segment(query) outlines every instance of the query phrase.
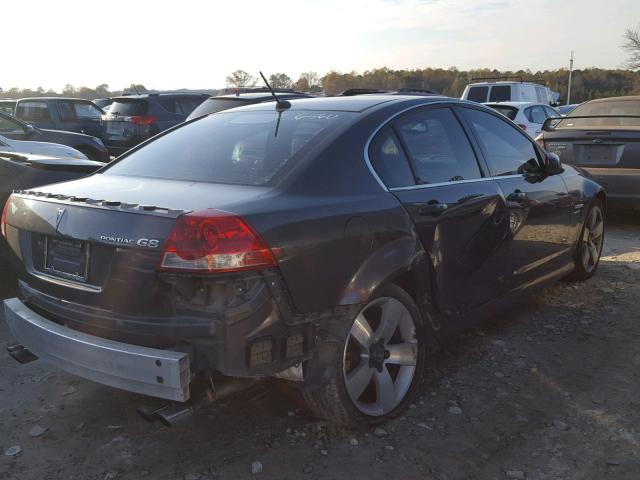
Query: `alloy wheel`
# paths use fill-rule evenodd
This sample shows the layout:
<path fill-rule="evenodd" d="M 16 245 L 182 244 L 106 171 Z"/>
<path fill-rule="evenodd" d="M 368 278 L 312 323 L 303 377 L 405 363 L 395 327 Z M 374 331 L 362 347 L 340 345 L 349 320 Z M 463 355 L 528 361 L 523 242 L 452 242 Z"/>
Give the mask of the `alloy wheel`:
<path fill-rule="evenodd" d="M 600 258 L 604 235 L 604 218 L 602 210 L 598 206 L 594 206 L 591 210 L 585 223 L 581 247 L 581 259 L 584 270 L 589 273 L 593 271 L 596 267 Z"/>
<path fill-rule="evenodd" d="M 417 365 L 418 345 L 414 320 L 410 312 L 403 303 L 393 297 L 380 297 L 367 304 L 356 317 L 346 341 L 342 360 L 344 380 L 349 397 L 357 409 L 368 416 L 382 416 L 394 410 L 405 398 L 413 381 Z"/>

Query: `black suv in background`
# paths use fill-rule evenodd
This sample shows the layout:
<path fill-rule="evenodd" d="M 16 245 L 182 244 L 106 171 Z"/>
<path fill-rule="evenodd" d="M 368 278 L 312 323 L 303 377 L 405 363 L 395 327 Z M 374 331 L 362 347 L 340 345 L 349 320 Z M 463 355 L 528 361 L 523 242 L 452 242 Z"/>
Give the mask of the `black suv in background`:
<path fill-rule="evenodd" d="M 150 93 L 148 94 L 126 95 L 118 97 L 114 97 L 109 112 L 102 117 L 105 127 L 105 142 L 110 152 L 116 156 L 158 133 L 185 121 L 194 109 L 210 96 L 208 94 L 190 93 Z"/>
<path fill-rule="evenodd" d="M 211 97 L 200 104 L 186 119 L 189 120 L 204 115 L 218 112 L 242 106 L 266 102 L 275 100 L 267 88 L 259 88 L 249 92 L 221 95 Z M 288 89 L 273 89 L 280 100 L 288 100 L 296 98 L 312 98 L 309 94 Z"/>
<path fill-rule="evenodd" d="M 102 116 L 104 112 L 96 105 L 88 100 L 76 98 L 52 97 L 36 97 L 32 98 L 23 98 L 16 101 L 14 116 L 39 128 L 69 131 L 87 134 L 99 138 L 103 138 Z"/>

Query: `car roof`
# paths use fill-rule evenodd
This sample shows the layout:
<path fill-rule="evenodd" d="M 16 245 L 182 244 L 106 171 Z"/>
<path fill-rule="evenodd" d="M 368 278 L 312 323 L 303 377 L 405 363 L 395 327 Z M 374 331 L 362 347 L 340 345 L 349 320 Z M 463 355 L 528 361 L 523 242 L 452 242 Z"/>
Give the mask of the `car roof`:
<path fill-rule="evenodd" d="M 624 96 L 614 97 L 602 98 L 590 100 L 589 101 L 584 103 L 605 103 L 611 101 L 640 101 L 640 96 L 636 95 L 634 96 Z"/>
<path fill-rule="evenodd" d="M 196 92 L 150 92 L 146 93 L 126 94 L 118 96 L 111 97 L 114 101 L 118 100 L 127 99 L 146 99 L 158 97 L 178 96 L 207 97 L 207 98 L 211 96 L 208 94 Z"/>
<path fill-rule="evenodd" d="M 224 99 L 252 100 L 273 99 L 271 93 L 267 91 L 261 91 L 259 92 L 251 92 L 235 94 L 227 94 L 210 97 L 209 100 Z M 301 92 L 289 92 L 275 91 L 276 95 L 280 98 L 311 98 L 312 96 L 308 94 Z"/>
<path fill-rule="evenodd" d="M 291 105 L 290 110 L 297 110 L 338 111 L 362 112 L 368 109 L 384 104 L 400 103 L 412 101 L 425 104 L 439 102 L 444 100 L 459 103 L 469 103 L 456 98 L 432 95 L 428 96 L 416 95 L 403 95 L 367 94 L 363 95 L 342 97 L 323 97 L 301 98 L 293 99 L 289 100 Z M 260 103 L 239 107 L 233 111 L 244 110 L 270 110 L 274 109 L 273 103 Z"/>
<path fill-rule="evenodd" d="M 40 101 L 53 100 L 74 101 L 91 102 L 91 100 L 73 97 L 56 97 L 50 96 L 48 97 L 44 96 L 42 97 L 28 97 L 17 99 L 19 101 Z"/>
<path fill-rule="evenodd" d="M 487 102 L 483 104 L 490 106 L 501 106 L 503 105 L 516 107 L 520 108 L 530 106 L 546 106 L 550 107 L 550 105 L 544 103 L 536 102 L 520 102 L 507 101 L 503 102 Z"/>

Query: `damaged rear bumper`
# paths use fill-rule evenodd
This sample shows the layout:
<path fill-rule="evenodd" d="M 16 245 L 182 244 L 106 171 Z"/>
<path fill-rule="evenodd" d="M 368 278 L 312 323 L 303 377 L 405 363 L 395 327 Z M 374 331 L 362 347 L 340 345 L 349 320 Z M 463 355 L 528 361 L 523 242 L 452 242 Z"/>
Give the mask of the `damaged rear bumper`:
<path fill-rule="evenodd" d="M 189 356 L 185 353 L 133 345 L 106 339 L 77 331 L 49 320 L 30 309 L 17 298 L 4 301 L 5 319 L 14 337 L 27 349 L 38 357 L 69 373 L 109 386 L 133 392 L 166 399 L 183 402 L 189 400 L 189 386 L 191 378 Z"/>

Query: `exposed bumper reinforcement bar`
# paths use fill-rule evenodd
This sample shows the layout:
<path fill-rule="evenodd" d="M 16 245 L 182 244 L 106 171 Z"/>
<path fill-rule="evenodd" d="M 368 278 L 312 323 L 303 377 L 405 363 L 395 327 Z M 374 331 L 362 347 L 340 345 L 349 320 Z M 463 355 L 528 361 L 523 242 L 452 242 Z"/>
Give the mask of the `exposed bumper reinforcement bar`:
<path fill-rule="evenodd" d="M 184 353 L 132 345 L 105 339 L 73 330 L 46 319 L 28 308 L 17 298 L 4 300 L 5 319 L 16 340 L 32 353 L 61 369 L 72 374 L 106 385 L 141 394 L 182 402 L 189 400 L 189 386 L 190 380 L 189 357 Z"/>

